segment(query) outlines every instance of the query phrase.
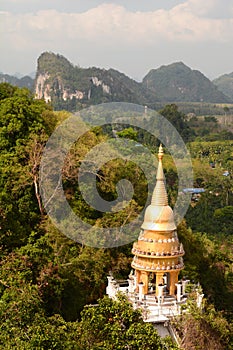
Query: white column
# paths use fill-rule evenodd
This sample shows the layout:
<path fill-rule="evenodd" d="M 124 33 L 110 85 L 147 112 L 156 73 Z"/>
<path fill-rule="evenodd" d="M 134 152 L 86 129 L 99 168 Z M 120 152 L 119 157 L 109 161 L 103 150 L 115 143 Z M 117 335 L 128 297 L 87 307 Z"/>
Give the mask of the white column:
<path fill-rule="evenodd" d="M 143 283 L 139 283 L 138 285 L 139 289 L 139 301 L 142 301 L 144 298 L 143 290 L 144 284 Z"/>
<path fill-rule="evenodd" d="M 167 275 L 165 275 L 163 276 L 164 282 L 164 284 L 167 285 Z"/>
<path fill-rule="evenodd" d="M 114 295 L 112 294 L 114 294 L 113 287 L 113 277 L 111 276 L 107 276 L 108 282 L 108 284 L 106 289 L 106 293 L 111 299 Z"/>
<path fill-rule="evenodd" d="M 129 293 L 133 293 L 134 291 L 134 281 L 131 275 L 128 280 L 129 286 L 129 290 L 128 288 Z"/>
<path fill-rule="evenodd" d="M 159 303 L 159 306 L 162 301 L 163 296 L 163 292 L 164 286 L 162 285 L 158 285 L 158 305 Z"/>
<path fill-rule="evenodd" d="M 162 285 L 158 285 L 158 315 L 159 317 L 162 313 L 162 305 L 161 305 L 163 301 L 163 292 L 164 286 Z"/>
<path fill-rule="evenodd" d="M 181 300 L 181 294 L 182 284 L 180 283 L 176 283 L 178 284 L 175 284 L 177 288 L 177 301 L 180 302 Z"/>

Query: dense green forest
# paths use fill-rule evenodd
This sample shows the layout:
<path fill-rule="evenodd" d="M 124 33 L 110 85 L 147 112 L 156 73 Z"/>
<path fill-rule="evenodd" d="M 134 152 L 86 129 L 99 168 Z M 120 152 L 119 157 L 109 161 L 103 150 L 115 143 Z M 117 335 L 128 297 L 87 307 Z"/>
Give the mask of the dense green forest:
<path fill-rule="evenodd" d="M 199 102 L 203 101 L 208 102 L 220 102 L 224 103 L 231 102 L 231 98 L 226 96 L 220 92 L 215 85 L 198 70 L 192 70 L 182 62 L 176 62 L 169 65 L 164 65 L 159 68 L 150 70 L 147 75 L 143 79 L 143 85 L 159 93 L 160 100 L 169 102 Z"/>
<path fill-rule="evenodd" d="M 139 313 L 121 296 L 117 302 L 104 297 L 109 270 L 118 278 L 126 278 L 130 271 L 132 244 L 109 249 L 98 249 L 82 245 L 69 239 L 57 230 L 46 214 L 39 194 L 39 168 L 42 152 L 47 140 L 57 126 L 69 116 L 67 111 L 56 112 L 42 100 L 36 100 L 28 90 L 14 87 L 3 82 L 0 86 L 0 225 L 0 348 L 14 349 L 124 349 L 126 343 L 128 349 L 176 349 L 169 339 L 161 340 L 154 328 L 143 322 Z M 183 349 L 198 349 L 196 339 L 208 349 L 233 349 L 233 183 L 233 134 L 218 123 L 216 118 L 203 118 L 198 124 L 195 117 L 188 119 L 173 103 L 160 111 L 177 128 L 189 147 L 193 162 L 195 187 L 204 187 L 205 191 L 200 197 L 193 197 L 185 218 L 178 228 L 179 239 L 183 243 L 186 254 L 184 258 L 185 270 L 181 273 L 195 283 L 200 282 L 205 296 L 205 313 L 200 313 L 190 299 L 190 312 L 174 323 L 181 338 Z M 128 178 L 135 187 L 135 195 L 122 213 L 103 213 L 89 207 L 82 198 L 78 185 L 78 169 L 86 153 L 97 144 L 109 138 L 111 134 L 109 129 L 94 128 L 75 144 L 66 159 L 63 169 L 63 187 L 67 198 L 74 211 L 92 223 L 103 227 L 114 222 L 125 224 L 138 215 L 145 202 L 147 185 L 142 173 L 134 164 L 117 159 L 106 164 L 99 173 L 97 184 L 100 193 L 107 201 L 116 198 L 116 183 L 122 178 Z M 178 182 L 176 169 L 168 152 L 164 156 L 164 166 L 170 203 L 174 205 L 177 196 Z M 130 138 L 149 146 L 157 153 L 158 141 L 149 135 L 127 127 L 123 130 L 118 130 L 118 136 Z M 99 302 L 97 306 L 85 306 Z"/>
<path fill-rule="evenodd" d="M 34 92 L 41 97 L 49 98 L 52 103 L 55 110 L 65 110 L 73 112 L 92 105 L 115 101 L 134 103 L 147 106 L 153 109 L 163 108 L 164 104 L 173 102 L 178 103 L 184 109 L 185 113 L 204 111 L 204 114 L 221 114 L 222 107 L 215 104 L 217 103 L 226 104 L 232 109 L 231 87 L 223 82 L 224 90 L 228 92 L 226 95 L 212 82 L 199 71 L 193 70 L 181 62 L 176 62 L 172 64 L 155 69 L 150 70 L 143 79 L 142 82 L 137 82 L 126 75 L 114 69 L 102 69 L 95 67 L 83 68 L 79 66 L 75 66 L 64 57 L 64 56 L 50 52 L 44 52 L 38 57 L 36 77 L 34 84 Z M 78 96 L 75 94 L 79 92 Z"/>

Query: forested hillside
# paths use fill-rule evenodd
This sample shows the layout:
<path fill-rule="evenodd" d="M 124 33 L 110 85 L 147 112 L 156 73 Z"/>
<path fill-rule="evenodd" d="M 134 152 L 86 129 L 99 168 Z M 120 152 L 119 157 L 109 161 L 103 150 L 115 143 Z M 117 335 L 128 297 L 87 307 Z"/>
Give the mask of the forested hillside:
<path fill-rule="evenodd" d="M 142 80 L 138 82 L 124 74 L 112 68 L 108 69 L 93 67 L 85 68 L 71 63 L 68 59 L 61 55 L 50 52 L 43 52 L 38 58 L 37 63 L 35 80 L 27 76 L 20 79 L 16 77 L 1 73 L 0 76 L 0 82 L 7 82 L 16 86 L 29 88 L 39 99 L 44 98 L 47 102 L 51 102 L 55 110 L 66 110 L 74 112 L 90 105 L 116 101 L 134 103 L 144 105 L 154 109 L 160 109 L 164 104 L 173 102 L 178 103 L 186 113 L 201 111 L 205 114 L 211 114 L 218 113 L 221 109 L 215 103 L 228 104 L 233 104 L 231 75 L 225 75 L 217 79 L 212 82 L 198 70 L 193 70 L 187 66 L 182 62 L 176 62 L 169 65 L 151 69 Z"/>
<path fill-rule="evenodd" d="M 36 77 L 35 88 L 37 96 L 45 98 L 52 101 L 55 109 L 59 110 L 63 108 L 73 111 L 85 106 L 98 103 L 114 101 L 125 101 L 135 103 L 144 104 L 151 106 L 160 101 L 164 102 L 199 102 L 228 103 L 232 102 L 231 98 L 225 95 L 207 78 L 201 72 L 192 70 L 181 62 L 175 63 L 155 69 L 150 70 L 141 83 L 137 82 L 123 74 L 113 69 L 106 70 L 93 67 L 86 69 L 72 65 L 65 57 L 51 53 L 45 52 L 38 58 L 37 74 Z"/>
<path fill-rule="evenodd" d="M 225 74 L 216 79 L 213 80 L 213 82 L 218 88 L 218 90 L 222 92 L 231 99 L 233 99 L 233 72 L 229 74 Z"/>
<path fill-rule="evenodd" d="M 207 102 L 224 103 L 231 102 L 231 98 L 226 96 L 221 92 L 217 88 L 214 84 L 199 71 L 191 69 L 181 62 L 177 62 L 167 66 L 163 66 L 157 69 L 151 69 L 143 79 L 143 85 L 155 92 L 159 94 L 161 100 L 168 102 L 177 102 L 175 101 L 184 102 Z"/>
<path fill-rule="evenodd" d="M 169 340 L 161 340 L 154 328 L 143 322 L 139 312 L 134 310 L 123 297 L 118 303 L 104 297 L 109 270 L 118 278 L 127 278 L 130 270 L 132 244 L 109 249 L 87 247 L 69 239 L 56 229 L 45 212 L 38 189 L 39 179 L 39 168 L 42 152 L 47 140 L 57 126 L 69 116 L 68 111 L 55 112 L 44 100 L 36 99 L 28 90 L 14 87 L 4 82 L 0 86 L 0 204 L 0 255 L 1 259 L 0 276 L 0 347 L 7 349 L 122 349 L 126 342 L 129 349 L 177 349 Z M 185 252 L 183 276 L 188 276 L 193 283 L 201 282 L 206 300 L 206 313 L 200 314 L 190 302 L 190 313 L 176 325 L 184 350 L 197 349 L 196 338 L 200 339 L 199 344 L 208 344 L 208 349 L 231 349 L 233 345 L 233 235 L 232 227 L 233 215 L 233 134 L 217 123 L 216 119 L 203 119 L 200 123 L 180 112 L 175 104 L 165 106 L 160 112 L 174 124 L 186 142 L 192 155 L 196 187 L 203 187 L 206 191 L 199 197 L 193 198 L 185 219 L 178 228 L 179 239 L 184 245 Z M 116 184 L 121 178 L 127 178 L 135 188 L 135 195 L 123 212 L 104 213 L 89 207 L 82 197 L 78 184 L 79 167 L 86 153 L 96 145 L 109 139 L 111 133 L 108 128 L 102 129 L 98 127 L 87 132 L 80 142 L 76 143 L 68 155 L 62 171 L 63 186 L 66 197 L 74 211 L 92 223 L 101 226 L 120 222 L 124 225 L 137 215 L 145 204 L 147 193 L 147 182 L 138 166 L 132 163 L 116 159 L 105 164 L 98 175 L 97 187 L 100 194 L 108 201 L 117 197 Z M 170 203 L 174 206 L 178 187 L 177 171 L 169 153 L 165 149 L 164 166 Z M 119 137 L 131 138 L 149 147 L 157 154 L 158 141 L 149 135 L 127 127 L 116 131 Z M 99 307 L 89 307 L 84 305 L 96 304 L 98 300 Z"/>
<path fill-rule="evenodd" d="M 35 92 L 37 97 L 51 101 L 56 110 L 66 109 L 72 111 L 94 104 L 114 101 L 129 102 L 141 104 L 146 104 L 153 101 L 154 102 L 158 100 L 157 95 L 147 89 L 139 83 L 114 69 L 102 69 L 94 67 L 84 68 L 72 65 L 65 57 L 51 53 L 46 52 L 41 54 L 38 60 L 36 77 L 35 82 Z"/>
<path fill-rule="evenodd" d="M 11 84 L 15 86 L 21 87 L 25 87 L 32 91 L 33 91 L 34 87 L 34 79 L 29 76 L 25 76 L 21 78 L 17 78 L 17 77 L 6 74 L 0 73 L 0 83 L 2 83 L 6 82 Z"/>

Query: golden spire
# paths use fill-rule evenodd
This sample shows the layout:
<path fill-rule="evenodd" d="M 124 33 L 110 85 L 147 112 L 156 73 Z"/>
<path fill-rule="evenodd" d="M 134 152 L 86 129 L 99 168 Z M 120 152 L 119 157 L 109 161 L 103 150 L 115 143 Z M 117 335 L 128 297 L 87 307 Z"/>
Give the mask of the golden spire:
<path fill-rule="evenodd" d="M 153 192 L 152 197 L 151 203 L 146 209 L 144 217 L 144 221 L 141 227 L 143 230 L 158 231 L 171 231 L 176 229 L 176 224 L 175 226 L 173 211 L 168 204 L 168 199 L 166 190 L 165 185 L 165 179 L 162 166 L 163 150 L 162 145 L 160 145 L 158 155 L 158 166 L 156 180 L 156 185 Z"/>
<path fill-rule="evenodd" d="M 160 145 L 158 155 L 158 160 L 159 160 L 157 172 L 156 181 L 156 185 L 153 192 L 151 203 L 152 206 L 167 206 L 168 204 L 168 199 L 166 190 L 165 185 L 165 180 L 162 163 L 163 153 L 164 155 L 163 149 L 161 143 Z"/>

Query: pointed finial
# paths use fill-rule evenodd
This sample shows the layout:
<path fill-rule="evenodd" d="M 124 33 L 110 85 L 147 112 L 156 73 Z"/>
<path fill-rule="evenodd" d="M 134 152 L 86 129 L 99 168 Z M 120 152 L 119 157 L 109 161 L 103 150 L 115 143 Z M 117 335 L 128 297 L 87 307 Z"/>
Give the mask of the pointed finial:
<path fill-rule="evenodd" d="M 164 155 L 162 144 L 160 144 L 158 155 L 159 164 L 158 165 L 156 180 L 156 184 L 152 197 L 151 204 L 155 206 L 164 206 L 168 205 L 168 199 L 166 190 L 165 185 L 165 179 L 163 171 L 162 163 L 163 153 Z"/>
<path fill-rule="evenodd" d="M 164 154 L 162 144 L 160 144 L 158 154 L 158 158 L 159 162 L 158 167 L 156 179 L 159 180 L 165 181 L 163 170 L 162 163 L 162 159 Z"/>
<path fill-rule="evenodd" d="M 158 159 L 161 160 L 162 160 L 164 152 L 163 153 L 163 149 L 162 144 L 160 144 L 158 154 Z"/>

